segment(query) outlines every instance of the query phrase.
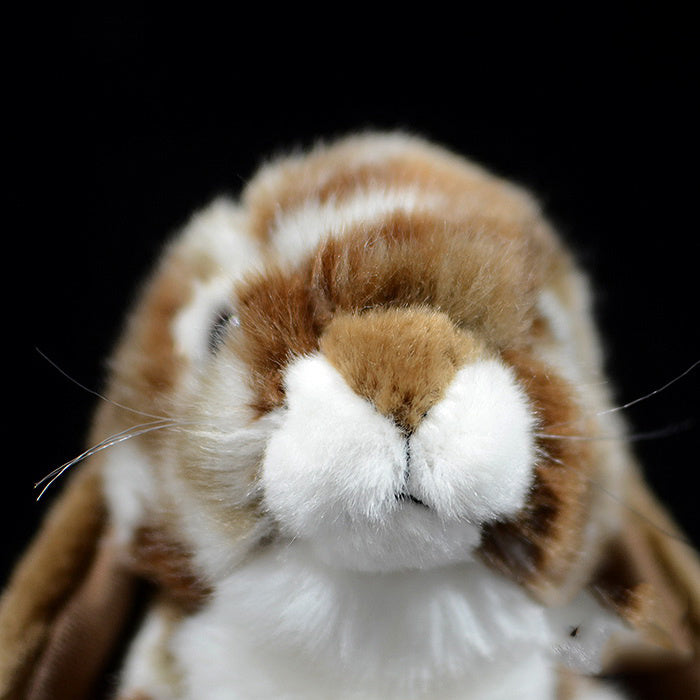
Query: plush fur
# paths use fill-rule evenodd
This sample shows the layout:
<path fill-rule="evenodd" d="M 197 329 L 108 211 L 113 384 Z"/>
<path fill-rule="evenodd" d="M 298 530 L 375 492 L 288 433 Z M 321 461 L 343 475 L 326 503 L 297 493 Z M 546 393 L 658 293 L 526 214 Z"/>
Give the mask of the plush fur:
<path fill-rule="evenodd" d="M 305 545 L 272 547 L 221 582 L 210 604 L 172 633 L 167 646 L 184 674 L 182 692 L 185 697 L 229 698 L 244 697 L 289 699 L 362 698 L 533 698 L 553 697 L 558 678 L 551 668 L 568 654 L 578 655 L 579 668 L 597 668 L 600 643 L 611 625 L 593 601 L 579 600 L 554 620 L 518 587 L 504 579 L 497 578 L 480 562 L 406 572 L 364 573 L 325 564 Z M 574 620 L 586 620 L 581 639 L 573 640 L 576 650 L 564 649 Z M 129 662 L 138 668 L 145 653 L 140 647 Z M 150 624 L 163 628 L 167 624 L 157 612 Z M 142 634 L 144 641 L 153 634 L 148 627 Z"/>
<path fill-rule="evenodd" d="M 624 697 L 624 688 L 594 678 L 606 669 L 635 674 L 641 659 L 678 670 L 672 678 L 691 678 L 700 622 L 699 564 L 693 554 L 658 536 L 675 528 L 643 485 L 625 442 L 624 425 L 611 408 L 585 279 L 528 194 L 451 153 L 403 134 L 368 134 L 271 162 L 251 181 L 237 204 L 222 198 L 194 218 L 166 250 L 144 288 L 111 361 L 111 379 L 92 432 L 93 444 L 112 444 L 78 473 L 3 598 L 0 617 L 0 690 L 11 697 L 86 697 L 101 675 L 127 612 L 130 607 L 136 580 L 151 584 L 146 611 L 121 666 L 116 694 L 120 699 L 253 698 L 607 699 Z M 105 620 L 98 645 L 85 655 L 86 622 L 69 632 L 88 610 Z M 66 680 L 71 661 L 83 658 L 79 687 Z M 59 550 L 64 566 L 45 554 Z"/>

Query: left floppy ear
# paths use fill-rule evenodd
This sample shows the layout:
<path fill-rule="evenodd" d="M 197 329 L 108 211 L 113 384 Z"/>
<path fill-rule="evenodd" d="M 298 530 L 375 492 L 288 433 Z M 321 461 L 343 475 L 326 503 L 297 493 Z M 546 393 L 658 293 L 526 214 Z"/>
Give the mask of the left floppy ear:
<path fill-rule="evenodd" d="M 26 699 L 34 700 L 93 697 L 94 685 L 110 656 L 128 617 L 134 597 L 136 579 L 124 565 L 106 530 L 106 518 L 98 459 L 84 465 L 72 476 L 65 489 L 51 509 L 38 535 L 17 567 L 0 601 L 0 697 L 7 700 Z"/>
<path fill-rule="evenodd" d="M 621 673 L 640 691 L 640 697 L 698 698 L 700 691 L 700 560 L 677 526 L 649 489 L 638 471 L 634 468 L 627 476 L 623 522 L 620 532 L 608 545 L 607 554 L 591 584 L 591 589 L 601 603 L 619 615 L 632 630 L 628 638 L 615 640 L 611 646 L 608 665 L 610 671 Z"/>

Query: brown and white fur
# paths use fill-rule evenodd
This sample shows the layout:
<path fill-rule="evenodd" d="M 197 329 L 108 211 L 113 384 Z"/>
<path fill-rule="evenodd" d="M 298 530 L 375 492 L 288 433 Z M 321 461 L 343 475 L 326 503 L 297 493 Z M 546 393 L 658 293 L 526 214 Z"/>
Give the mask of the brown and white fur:
<path fill-rule="evenodd" d="M 403 134 L 368 134 L 349 138 L 264 166 L 236 202 L 221 198 L 195 216 L 165 252 L 144 290 L 112 360 L 110 381 L 93 429 L 92 443 L 110 445 L 82 465 L 5 594 L 0 612 L 0 688 L 38 698 L 88 693 L 116 642 L 138 578 L 152 582 L 151 602 L 121 666 L 116 698 L 305 698 L 555 699 L 625 697 L 623 689 L 591 678 L 604 670 L 679 663 L 692 656 L 697 633 L 698 565 L 638 476 L 607 392 L 585 278 L 528 193 L 441 149 Z M 49 555 L 57 547 L 67 553 L 59 563 Z M 83 672 L 68 672 L 82 658 Z"/>

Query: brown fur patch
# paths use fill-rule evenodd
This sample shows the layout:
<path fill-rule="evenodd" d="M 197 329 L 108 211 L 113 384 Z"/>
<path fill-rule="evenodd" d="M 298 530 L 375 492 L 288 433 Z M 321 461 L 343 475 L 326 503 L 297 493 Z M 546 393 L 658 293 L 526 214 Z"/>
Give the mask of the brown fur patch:
<path fill-rule="evenodd" d="M 26 684 L 39 656 L 47 642 L 52 624 L 85 576 L 95 555 L 97 542 L 103 528 L 105 516 L 101 493 L 101 482 L 97 468 L 98 463 L 93 462 L 77 471 L 48 515 L 39 534 L 14 572 L 0 602 L 0 696 L 5 697 L 26 697 Z"/>
<path fill-rule="evenodd" d="M 132 543 L 131 556 L 131 563 L 135 573 L 154 583 L 166 598 L 186 612 L 195 612 L 207 598 L 211 592 L 208 586 L 194 571 L 191 554 L 186 547 L 170 536 L 163 528 L 142 526 L 135 532 Z"/>
<path fill-rule="evenodd" d="M 489 526 L 481 550 L 488 562 L 534 588 L 544 590 L 562 583 L 580 551 L 591 494 L 591 475 L 593 466 L 587 441 L 565 438 L 585 433 L 585 423 L 568 384 L 550 369 L 525 351 L 507 351 L 503 357 L 515 370 L 522 385 L 526 390 L 539 421 L 538 432 L 563 438 L 537 437 L 537 445 L 540 456 L 536 467 L 535 482 L 526 506 L 514 521 Z"/>
<path fill-rule="evenodd" d="M 633 693 L 632 697 L 636 700 L 657 700 L 661 699 L 678 700 L 700 700 L 700 660 L 693 663 L 682 663 L 670 664 L 661 670 L 648 667 L 639 672 L 622 675 L 619 679 Z"/>
<path fill-rule="evenodd" d="M 140 360 L 137 366 L 144 386 L 142 390 L 146 394 L 156 392 L 161 393 L 168 390 L 173 386 L 177 368 L 177 361 L 174 350 L 174 342 L 171 331 L 171 325 L 176 315 L 189 299 L 191 291 L 189 282 L 181 265 L 173 264 L 171 268 L 158 282 L 146 298 L 142 307 L 142 332 L 139 344 Z"/>
<path fill-rule="evenodd" d="M 252 369 L 252 386 L 257 396 L 255 408 L 262 413 L 280 405 L 284 395 L 282 373 L 290 358 L 318 350 L 320 336 L 335 315 L 362 311 L 375 307 L 430 307 L 447 315 L 453 323 L 479 336 L 487 346 L 500 348 L 519 342 L 526 336 L 534 315 L 535 292 L 540 282 L 541 257 L 527 239 L 505 240 L 495 231 L 479 228 L 471 230 L 451 225 L 431 214 L 409 215 L 397 212 L 371 228 L 361 227 L 340 239 L 330 239 L 321 244 L 316 253 L 294 270 L 273 269 L 241 286 L 238 291 L 242 336 L 236 349 Z"/>
<path fill-rule="evenodd" d="M 368 399 L 381 414 L 393 417 L 397 424 L 410 433 L 415 428 L 432 405 L 441 399 L 447 386 L 459 368 L 468 361 L 476 359 L 481 353 L 482 349 L 473 337 L 457 329 L 445 314 L 416 308 L 373 310 L 359 314 L 348 314 L 337 317 L 329 324 L 321 340 L 320 347 L 325 356 L 339 371 L 355 393 Z"/>
<path fill-rule="evenodd" d="M 33 700 L 58 700 L 91 697 L 125 628 L 129 613 L 132 609 L 136 589 L 134 576 L 123 566 L 121 551 L 106 537 L 99 547 L 89 571 L 67 603 L 53 622 L 46 647 L 34 668 L 34 673 L 27 697 Z"/>
<path fill-rule="evenodd" d="M 632 474 L 628 486 L 626 498 L 630 508 L 627 519 L 617 537 L 611 541 L 590 587 L 603 605 L 612 609 L 638 632 L 636 640 L 610 649 L 609 667 L 640 700 L 651 700 L 662 697 L 690 700 L 700 698 L 700 563 L 674 524 L 646 487 L 638 474 Z"/>
<path fill-rule="evenodd" d="M 700 607 L 698 598 L 700 565 L 692 557 L 691 550 L 679 541 L 682 537 L 674 525 L 655 504 L 644 504 L 644 496 L 635 498 L 635 486 L 642 488 L 637 479 L 631 476 L 627 496 L 630 502 L 628 518 L 615 538 L 609 542 L 600 565 L 593 578 L 591 589 L 603 605 L 611 609 L 637 631 L 643 645 L 655 647 L 654 656 L 661 658 L 660 650 L 665 650 L 672 661 L 687 659 L 700 652 Z M 624 667 L 646 665 L 639 662 L 644 656 L 645 648 L 621 650 L 616 661 Z M 679 553 L 682 559 L 676 559 Z"/>
<path fill-rule="evenodd" d="M 111 361 L 112 377 L 108 392 L 111 400 L 142 412 L 155 415 L 167 415 L 171 409 L 170 395 L 187 360 L 177 355 L 172 329 L 174 320 L 191 298 L 196 280 L 205 281 L 217 270 L 216 263 L 202 252 L 176 249 L 165 257 L 149 282 L 145 285 L 138 312 L 130 317 L 122 339 Z M 135 423 L 133 412 L 114 411 L 112 428 L 123 429 Z"/>

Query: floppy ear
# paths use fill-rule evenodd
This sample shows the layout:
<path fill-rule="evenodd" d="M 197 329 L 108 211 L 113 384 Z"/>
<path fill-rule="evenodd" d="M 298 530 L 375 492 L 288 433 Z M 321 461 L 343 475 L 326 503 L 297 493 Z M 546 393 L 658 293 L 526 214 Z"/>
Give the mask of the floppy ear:
<path fill-rule="evenodd" d="M 624 620 L 634 633 L 612 644 L 608 666 L 610 671 L 622 674 L 639 693 L 639 697 L 700 698 L 700 559 L 635 469 L 628 474 L 622 527 L 616 539 L 610 542 L 607 555 L 591 585 L 592 590 L 602 604 L 615 612 Z"/>
<path fill-rule="evenodd" d="M 136 579 L 123 565 L 107 531 L 98 460 L 86 464 L 77 470 L 50 511 L 38 535 L 17 567 L 0 601 L 0 697 L 10 700 L 27 698 L 31 700 L 94 697 L 93 687 L 107 661 L 126 620 L 132 602 Z"/>

